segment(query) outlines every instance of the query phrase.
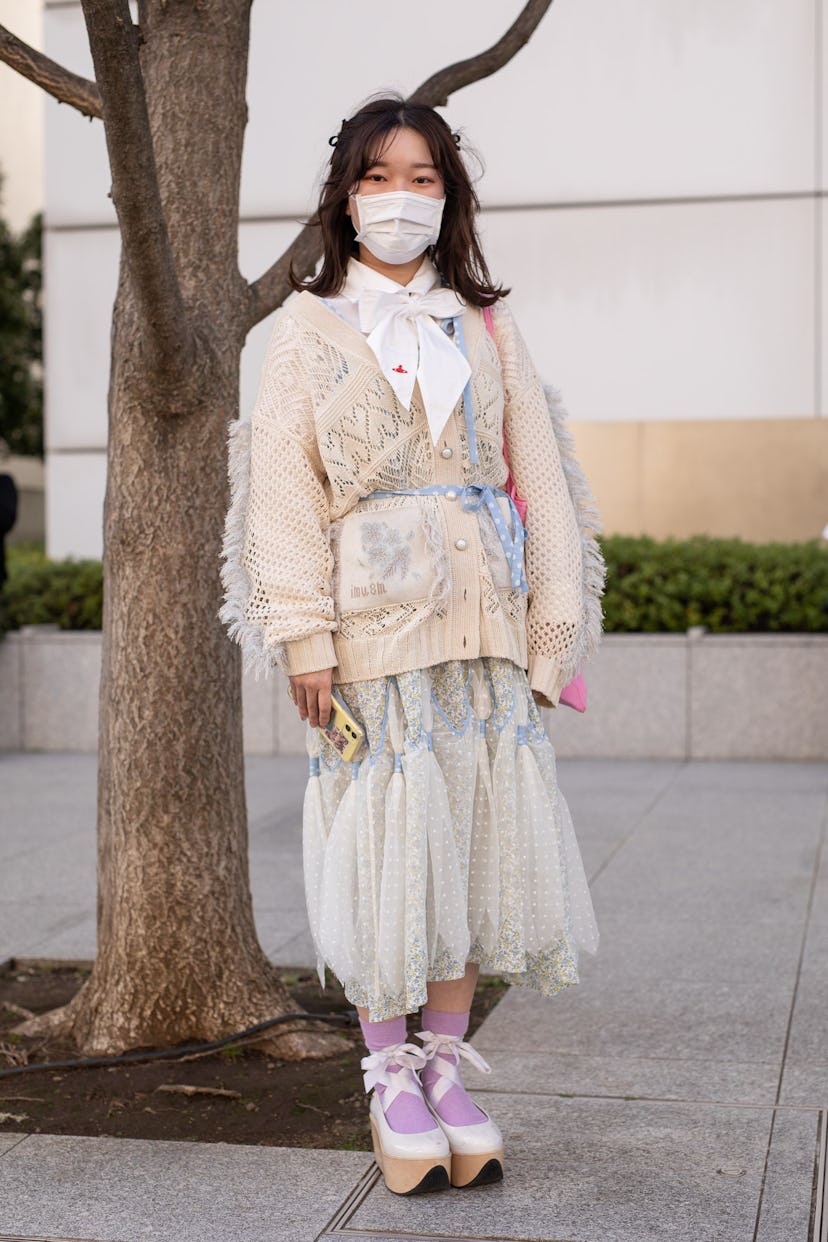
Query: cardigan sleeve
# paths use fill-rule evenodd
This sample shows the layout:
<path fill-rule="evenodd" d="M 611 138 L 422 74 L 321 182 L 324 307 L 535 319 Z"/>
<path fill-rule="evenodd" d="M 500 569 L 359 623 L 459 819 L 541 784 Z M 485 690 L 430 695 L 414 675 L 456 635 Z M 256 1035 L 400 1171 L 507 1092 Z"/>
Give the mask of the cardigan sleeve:
<path fill-rule="evenodd" d="M 244 625 L 260 635 L 260 651 L 266 662 L 277 663 L 289 676 L 336 666 L 332 634 L 337 625 L 331 587 L 333 560 L 328 541 L 329 509 L 324 483 L 324 471 L 318 451 L 311 396 L 302 368 L 302 354 L 295 337 L 295 322 L 285 313 L 276 322 L 268 350 L 256 405 L 251 418 L 248 493 L 245 507 L 242 561 L 248 587 L 244 610 Z"/>
<path fill-rule="evenodd" d="M 493 309 L 493 325 L 502 367 L 504 390 L 504 434 L 516 488 L 527 503 L 525 570 L 530 592 L 527 613 L 528 678 L 531 687 L 543 696 L 547 706 L 557 706 L 561 690 L 574 674 L 572 665 L 583 617 L 583 560 L 579 529 L 543 387 L 508 307 L 500 300 Z"/>

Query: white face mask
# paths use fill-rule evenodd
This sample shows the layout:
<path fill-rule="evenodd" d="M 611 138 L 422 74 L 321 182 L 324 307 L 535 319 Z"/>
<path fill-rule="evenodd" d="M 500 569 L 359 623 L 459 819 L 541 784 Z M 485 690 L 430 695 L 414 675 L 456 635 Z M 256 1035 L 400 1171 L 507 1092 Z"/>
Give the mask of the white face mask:
<path fill-rule="evenodd" d="M 445 200 L 403 191 L 364 195 L 351 195 L 352 217 L 356 230 L 356 240 L 364 245 L 371 254 L 382 262 L 401 264 L 416 258 L 438 239 Z"/>

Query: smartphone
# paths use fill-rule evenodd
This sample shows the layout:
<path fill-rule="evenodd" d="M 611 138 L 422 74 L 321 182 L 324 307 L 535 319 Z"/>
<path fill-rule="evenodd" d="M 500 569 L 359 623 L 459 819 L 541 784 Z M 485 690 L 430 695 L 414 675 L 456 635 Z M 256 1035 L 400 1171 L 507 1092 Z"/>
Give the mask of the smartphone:
<path fill-rule="evenodd" d="M 318 731 L 337 751 L 345 762 L 353 762 L 359 757 L 366 743 L 364 730 L 354 718 L 346 706 L 338 696 L 332 692 L 331 697 L 331 714 L 327 726 L 318 726 Z M 290 684 L 287 691 L 294 700 L 293 689 Z"/>
<path fill-rule="evenodd" d="M 355 761 L 360 754 L 365 744 L 365 734 L 363 729 L 354 718 L 346 706 L 333 692 L 331 698 L 332 713 L 327 726 L 319 726 L 319 730 L 327 740 L 340 754 L 343 760 L 348 762 Z"/>

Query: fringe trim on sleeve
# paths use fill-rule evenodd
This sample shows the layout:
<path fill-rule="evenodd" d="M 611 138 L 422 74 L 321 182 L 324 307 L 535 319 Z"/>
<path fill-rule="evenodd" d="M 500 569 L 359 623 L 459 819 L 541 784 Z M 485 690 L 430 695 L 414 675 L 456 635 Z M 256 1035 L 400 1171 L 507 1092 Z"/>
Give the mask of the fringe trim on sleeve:
<path fill-rule="evenodd" d="M 591 492 L 583 470 L 575 454 L 574 438 L 567 424 L 568 414 L 562 402 L 560 391 L 551 385 L 543 385 L 553 427 L 561 456 L 562 465 L 580 532 L 583 569 L 583 620 L 577 643 L 564 670 L 568 681 L 577 674 L 582 663 L 596 651 L 601 641 L 603 625 L 603 612 L 600 600 L 604 592 L 606 567 L 601 549 L 595 536 L 603 531 L 603 527 L 595 499 Z"/>
<path fill-rule="evenodd" d="M 272 676 L 276 667 L 287 673 L 285 644 L 276 644 L 265 647 L 262 627 L 247 620 L 247 608 L 251 593 L 251 581 L 244 567 L 245 523 L 249 491 L 249 473 L 252 430 L 249 418 L 231 421 L 228 430 L 228 474 L 230 485 L 230 505 L 227 511 L 221 556 L 223 561 L 220 572 L 225 601 L 217 614 L 227 628 L 228 636 L 241 646 L 244 672 L 252 670 L 257 681 L 259 675 Z"/>

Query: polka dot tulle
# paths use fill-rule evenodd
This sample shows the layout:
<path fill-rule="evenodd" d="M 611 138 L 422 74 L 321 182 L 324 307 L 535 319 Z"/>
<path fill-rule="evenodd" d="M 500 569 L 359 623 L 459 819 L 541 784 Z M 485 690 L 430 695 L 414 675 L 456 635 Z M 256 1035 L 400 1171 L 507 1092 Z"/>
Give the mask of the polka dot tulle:
<path fill-rule="evenodd" d="M 503 658 L 483 657 L 339 686 L 339 693 L 366 731 L 370 752 L 359 764 L 344 763 L 315 730 L 307 730 L 310 771 L 304 806 L 304 871 L 309 918 L 321 977 L 326 964 L 342 982 L 349 1001 L 368 1008 L 372 1022 L 414 1011 L 427 1001 L 426 982 L 462 977 L 467 960 L 549 996 L 578 981 L 578 950 L 596 951 L 598 935 L 586 879 L 568 807 L 557 785 L 555 757 L 523 670 Z"/>

